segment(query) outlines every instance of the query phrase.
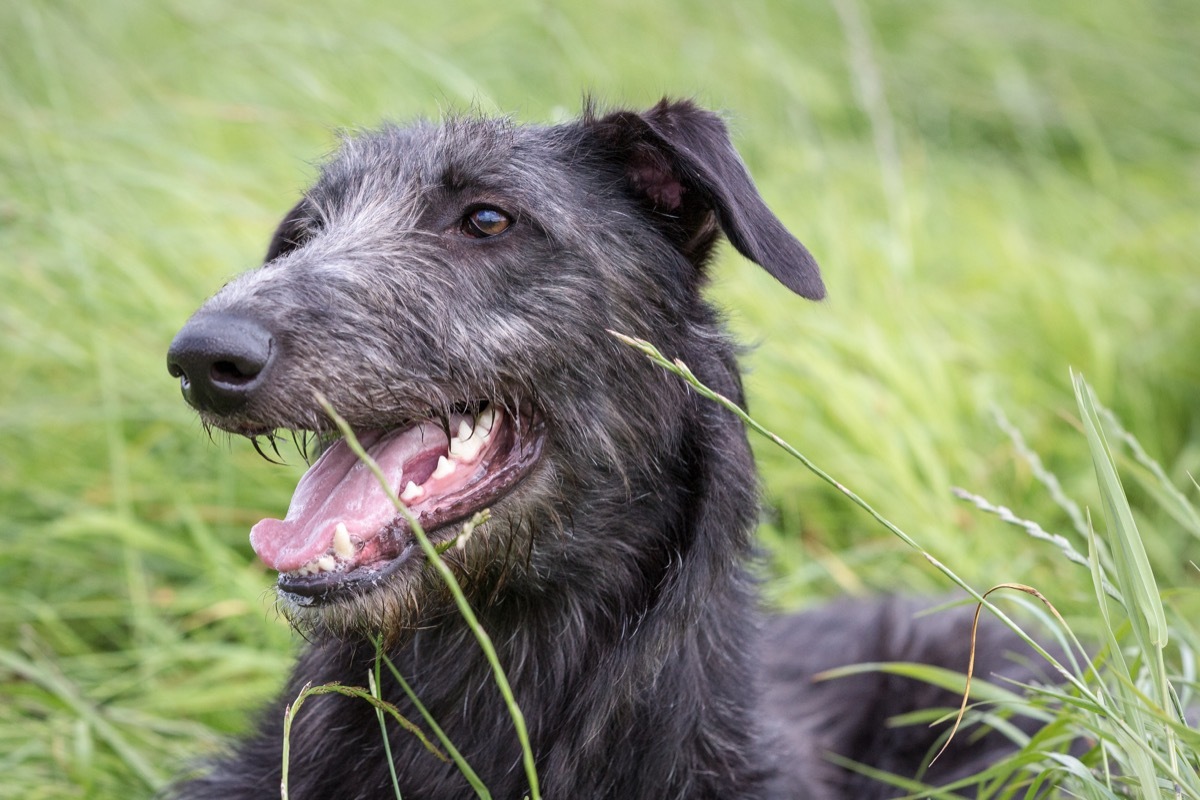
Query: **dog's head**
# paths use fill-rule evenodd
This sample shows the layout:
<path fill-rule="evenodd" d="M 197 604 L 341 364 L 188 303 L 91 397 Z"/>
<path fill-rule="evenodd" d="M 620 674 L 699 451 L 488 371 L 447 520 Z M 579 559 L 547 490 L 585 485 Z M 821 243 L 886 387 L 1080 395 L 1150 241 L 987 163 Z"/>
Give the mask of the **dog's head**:
<path fill-rule="evenodd" d="M 441 595 L 407 524 L 369 471 L 335 433 L 320 397 L 345 419 L 395 492 L 437 544 L 448 544 L 477 512 L 490 508 L 491 520 L 447 556 L 468 582 L 493 592 L 547 566 L 538 556 L 564 544 L 583 496 L 600 515 L 617 516 L 605 504 L 641 502 L 649 485 L 668 480 L 688 423 L 681 413 L 687 390 L 609 335 L 610 329 L 649 339 L 673 356 L 703 353 L 722 368 L 701 376 L 736 396 L 739 390 L 731 351 L 700 294 L 713 245 L 723 232 L 738 250 L 801 296 L 818 300 L 825 292 L 813 258 L 764 205 L 718 116 L 687 103 L 665 101 L 647 112 L 585 113 L 580 120 L 552 127 L 515 126 L 507 121 L 469 118 L 381 130 L 349 139 L 275 231 L 263 265 L 226 285 L 194 315 L 172 343 L 167 365 L 206 424 L 256 439 L 284 430 L 315 434 L 324 449 L 301 480 L 285 518 L 260 521 L 250 537 L 261 560 L 280 573 L 279 592 L 291 614 L 326 627 L 389 628 L 419 622 L 424 601 Z"/>

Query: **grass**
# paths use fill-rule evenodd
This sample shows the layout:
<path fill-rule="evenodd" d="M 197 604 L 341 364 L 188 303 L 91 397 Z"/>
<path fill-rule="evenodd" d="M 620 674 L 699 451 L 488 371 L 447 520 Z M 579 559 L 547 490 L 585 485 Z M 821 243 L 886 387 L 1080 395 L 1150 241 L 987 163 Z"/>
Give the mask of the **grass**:
<path fill-rule="evenodd" d="M 1013 581 L 1040 587 L 1088 642 L 1106 637 L 1090 572 L 1013 526 L 974 512 L 950 491 L 961 485 L 1088 552 L 1087 509 L 1105 508 L 1082 445 L 1067 367 L 1077 367 L 1141 445 L 1136 451 L 1105 421 L 1171 633 L 1165 667 L 1187 677 L 1179 642 L 1195 642 L 1196 475 L 1200 470 L 1200 227 L 1195 224 L 1200 168 L 1200 8 L 1180 0 L 1145 6 L 1114 1 L 1006 4 L 831 2 L 614 2 L 592 10 L 522 0 L 505 4 L 401 4 L 354 0 L 334 11 L 306 2 L 44 2 L 0 6 L 0 536 L 0 762 L 6 777 L 0 797 L 145 797 L 192 754 L 210 749 L 278 687 L 296 641 L 270 608 L 270 576 L 251 558 L 248 525 L 285 507 L 299 469 L 266 466 L 241 442 L 208 442 L 162 366 L 167 342 L 202 298 L 260 257 L 267 235 L 332 145 L 332 129 L 474 106 L 537 121 L 573 115 L 586 89 L 605 101 L 647 105 L 666 91 L 729 110 L 736 140 L 769 203 L 819 257 L 832 299 L 817 307 L 781 293 L 766 274 L 728 253 L 714 265 L 714 297 L 727 307 L 738 335 L 758 345 L 746 358 L 751 412 L 871 503 L 973 587 Z M 764 439 L 758 446 L 768 509 L 761 537 L 772 552 L 766 588 L 773 604 L 793 606 L 838 593 L 947 590 L 943 575 Z M 1083 511 L 1073 516 L 1038 477 L 1051 472 Z M 994 423 L 997 408 L 1025 435 L 1024 448 Z M 1140 700 L 1142 661 L 1130 662 L 1128 686 Z M 1041 472 L 1022 452 L 1041 454 Z"/>

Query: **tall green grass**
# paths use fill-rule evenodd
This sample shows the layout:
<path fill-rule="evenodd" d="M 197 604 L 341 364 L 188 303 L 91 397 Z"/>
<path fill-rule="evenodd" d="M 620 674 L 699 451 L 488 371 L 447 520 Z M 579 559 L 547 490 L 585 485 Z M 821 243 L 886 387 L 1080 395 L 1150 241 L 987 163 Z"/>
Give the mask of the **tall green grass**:
<path fill-rule="evenodd" d="M 0 4 L 0 622 L 0 797 L 145 797 L 190 756 L 245 725 L 248 712 L 279 687 L 295 641 L 271 609 L 270 579 L 245 542 L 248 525 L 285 507 L 300 466 L 272 469 L 241 442 L 206 438 L 162 368 L 166 343 L 203 297 L 260 257 L 267 234 L 333 144 L 332 129 L 474 106 L 537 122 L 573 115 L 585 90 L 606 101 L 645 105 L 668 91 L 729 111 L 736 140 L 769 203 L 820 258 L 832 299 L 817 307 L 784 295 L 762 271 L 730 255 L 713 265 L 714 298 L 727 307 L 738 335 L 758 345 L 746 357 L 751 412 L 865 497 L 975 587 L 1007 580 L 1059 588 L 1054 601 L 1088 642 L 1105 639 L 1088 573 L 1017 528 L 984 519 L 952 496 L 956 484 L 1017 510 L 1055 535 L 1071 535 L 1074 523 L 993 416 L 1003 408 L 1069 497 L 1092 498 L 1093 470 L 1081 459 L 1067 366 L 1079 368 L 1162 470 L 1124 445 L 1114 451 L 1171 626 L 1191 631 L 1198 525 L 1186 524 L 1200 462 L 1200 275 L 1197 177 L 1200 134 L 1199 8 L 1193 2 L 922 3 L 614 2 L 595 9 L 535 2 L 447 4 L 260 2 L 45 2 Z M 771 602 L 792 606 L 835 593 L 946 588 L 941 574 L 770 445 L 762 445 Z"/>

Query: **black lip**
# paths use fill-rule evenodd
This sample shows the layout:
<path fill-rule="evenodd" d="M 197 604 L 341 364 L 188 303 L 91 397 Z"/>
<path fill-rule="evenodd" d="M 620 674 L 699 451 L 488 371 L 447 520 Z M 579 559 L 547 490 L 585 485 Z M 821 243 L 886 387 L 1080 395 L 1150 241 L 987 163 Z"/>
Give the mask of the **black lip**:
<path fill-rule="evenodd" d="M 313 605 L 332 600 L 339 595 L 347 593 L 367 593 L 415 558 L 421 549 L 414 541 L 402 550 L 398 556 L 384 562 L 357 568 L 345 573 L 324 573 L 312 575 L 298 575 L 280 574 L 277 584 L 277 590 L 295 605 Z"/>
<path fill-rule="evenodd" d="M 486 478 L 488 486 L 480 492 L 474 492 L 420 515 L 418 521 L 432 543 L 440 544 L 451 540 L 458 531 L 458 526 L 483 509 L 490 508 L 503 501 L 516 490 L 539 462 L 545 437 L 545 427 L 540 417 L 522 414 L 517 418 L 521 421 L 506 431 L 513 440 L 506 449 L 507 455 L 503 464 Z M 395 554 L 389 558 L 357 567 L 345 572 L 331 572 L 302 575 L 291 573 L 280 573 L 277 583 L 278 592 L 295 605 L 311 606 L 331 601 L 347 595 L 362 594 L 372 591 L 401 569 L 420 560 L 422 552 L 405 518 L 398 514 L 379 536 L 391 539 L 395 546 Z"/>

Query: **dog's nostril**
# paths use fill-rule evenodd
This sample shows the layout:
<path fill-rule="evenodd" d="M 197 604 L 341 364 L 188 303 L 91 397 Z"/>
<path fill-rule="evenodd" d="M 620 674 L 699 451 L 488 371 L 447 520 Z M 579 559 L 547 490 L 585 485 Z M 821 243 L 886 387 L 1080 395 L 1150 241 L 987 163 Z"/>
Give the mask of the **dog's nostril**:
<path fill-rule="evenodd" d="M 168 373 L 179 379 L 183 394 L 188 403 L 198 409 L 220 415 L 228 415 L 242 410 L 260 388 L 275 351 L 274 339 L 269 331 L 256 321 L 229 314 L 198 315 L 186 324 L 172 343 L 168 353 Z"/>
<path fill-rule="evenodd" d="M 232 361 L 222 360 L 212 364 L 209 373 L 210 380 L 215 384 L 230 386 L 243 386 L 254 380 L 261 371 L 263 365 L 250 365 L 244 364 L 240 365 Z"/>

